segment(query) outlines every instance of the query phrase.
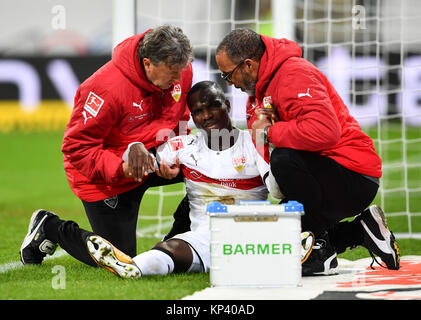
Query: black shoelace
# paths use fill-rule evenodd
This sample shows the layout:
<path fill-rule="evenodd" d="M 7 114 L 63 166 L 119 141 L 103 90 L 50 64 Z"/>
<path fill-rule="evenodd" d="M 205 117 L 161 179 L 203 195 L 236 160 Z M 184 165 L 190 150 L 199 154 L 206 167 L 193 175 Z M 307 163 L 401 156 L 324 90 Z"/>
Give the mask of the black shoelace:
<path fill-rule="evenodd" d="M 388 269 L 388 268 L 382 265 L 376 258 L 373 253 L 369 250 L 370 256 L 371 254 L 372 260 L 370 266 L 371 269 L 374 270 L 376 269 L 373 266 L 374 263 L 376 263 L 381 267 L 387 269 Z"/>

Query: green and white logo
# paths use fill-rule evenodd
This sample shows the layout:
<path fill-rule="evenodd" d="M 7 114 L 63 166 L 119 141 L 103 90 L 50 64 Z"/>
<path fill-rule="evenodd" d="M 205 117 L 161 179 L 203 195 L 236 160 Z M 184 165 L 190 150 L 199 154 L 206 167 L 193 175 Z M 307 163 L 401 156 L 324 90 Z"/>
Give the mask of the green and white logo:
<path fill-rule="evenodd" d="M 223 244 L 222 247 L 223 255 L 287 255 L 285 254 L 292 255 L 292 245 L 289 243 L 272 243 L 258 244 L 251 243 L 247 244 Z"/>

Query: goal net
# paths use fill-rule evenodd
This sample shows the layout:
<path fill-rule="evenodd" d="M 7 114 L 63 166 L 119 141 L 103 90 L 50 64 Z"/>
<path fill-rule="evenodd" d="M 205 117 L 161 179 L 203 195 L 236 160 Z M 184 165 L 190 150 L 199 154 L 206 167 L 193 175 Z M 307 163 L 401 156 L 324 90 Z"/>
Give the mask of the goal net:
<path fill-rule="evenodd" d="M 216 47 L 224 35 L 234 28 L 247 27 L 266 35 L 294 40 L 303 48 L 303 56 L 321 69 L 333 84 L 346 104 L 361 126 L 373 139 L 377 150 L 383 161 L 383 175 L 379 192 L 375 200 L 387 214 L 389 225 L 400 237 L 419 237 L 421 232 L 421 2 L 416 0 L 386 1 L 374 0 L 185 0 L 135 0 L 135 32 L 139 33 L 158 25 L 168 23 L 180 26 L 190 38 L 194 49 L 194 82 L 209 79 L 217 81 L 225 88 L 232 105 L 231 115 L 237 126 L 245 126 L 245 102 L 247 98 L 242 92 L 221 82 L 214 55 Z M 163 236 L 172 223 L 172 215 L 185 192 L 183 184 L 161 187 L 148 191 L 141 206 L 139 235 Z"/>

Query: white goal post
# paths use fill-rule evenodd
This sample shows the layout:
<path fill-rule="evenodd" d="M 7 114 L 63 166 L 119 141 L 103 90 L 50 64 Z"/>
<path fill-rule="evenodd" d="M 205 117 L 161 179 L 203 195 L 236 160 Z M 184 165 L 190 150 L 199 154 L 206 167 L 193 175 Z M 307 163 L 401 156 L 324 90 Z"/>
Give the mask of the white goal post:
<path fill-rule="evenodd" d="M 416 0 L 231 0 L 114 0 L 113 25 L 113 46 L 132 34 L 142 32 L 157 25 L 168 23 L 180 26 L 190 38 L 194 49 L 194 82 L 207 79 L 220 81 L 214 55 L 216 47 L 225 34 L 236 27 L 248 27 L 260 33 L 296 41 L 303 49 L 303 56 L 321 69 L 333 84 L 364 130 L 373 138 L 377 150 L 383 161 L 383 176 L 376 201 L 384 210 L 398 237 L 421 237 L 421 2 Z M 162 212 L 166 196 L 183 196 L 184 188 L 167 194 L 165 186 L 147 192 L 159 197 L 157 212 L 140 212 L 141 225 L 148 220 L 158 221 L 153 233 L 156 237 L 162 235 L 172 220 L 171 215 L 175 208 L 168 213 Z M 245 94 L 221 82 L 232 104 L 231 116 L 238 127 L 245 125 Z M 146 225 L 149 232 L 154 227 Z"/>

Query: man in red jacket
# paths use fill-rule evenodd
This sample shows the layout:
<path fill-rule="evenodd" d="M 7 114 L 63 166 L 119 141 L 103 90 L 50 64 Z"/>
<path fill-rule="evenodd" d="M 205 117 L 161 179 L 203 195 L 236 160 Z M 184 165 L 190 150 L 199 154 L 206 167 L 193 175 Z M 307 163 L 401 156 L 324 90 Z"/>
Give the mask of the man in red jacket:
<path fill-rule="evenodd" d="M 77 197 L 81 199 L 93 231 L 111 241 L 132 257 L 136 255 L 136 232 L 140 202 L 145 191 L 150 187 L 175 183 L 183 181 L 182 175 L 170 181 L 154 173 L 148 174 L 149 169 L 154 170 L 149 152 L 172 136 L 188 133 L 187 123 L 191 115 L 186 105 L 186 98 L 192 84 L 192 49 L 189 40 L 180 28 L 168 25 L 164 25 L 131 37 L 120 43 L 114 50 L 112 59 L 81 84 L 76 94 L 74 108 L 65 132 L 62 147 L 65 171 L 71 188 Z M 57 243 L 70 254 L 88 264 L 95 265 L 85 249 L 85 239 L 81 239 L 78 225 L 73 222 L 64 222 L 53 215 L 41 211 L 31 219 L 30 228 L 42 228 L 49 237 L 36 248 L 32 246 L 33 239 L 25 239 L 21 249 L 21 259 L 24 264 L 41 263 L 46 253 L 52 253 Z M 188 217 L 189 211 L 188 199 L 184 198 L 175 214 Z M 129 160 L 123 167 L 122 155 L 132 142 L 140 142 L 130 149 Z"/>
<path fill-rule="evenodd" d="M 372 140 L 364 133 L 326 77 L 311 63 L 302 58 L 302 50 L 296 43 L 285 39 L 277 39 L 258 34 L 248 29 L 237 29 L 230 32 L 220 43 L 216 52 L 216 60 L 223 77 L 228 83 L 248 93 L 247 122 L 257 147 L 269 162 L 268 141 L 275 147 L 270 156 L 270 166 L 281 191 L 287 199 L 300 201 L 304 206 L 306 212 L 302 219 L 302 228 L 315 234 L 316 241 L 312 253 L 302 267 L 304 275 L 336 273 L 337 265 L 336 254 L 342 252 L 348 247 L 362 245 L 380 257 L 389 269 L 399 269 L 399 251 L 393 234 L 388 230 L 382 210 L 376 206 L 368 207 L 376 195 L 381 175 L 381 160 L 375 150 Z M 342 219 L 358 215 L 353 221 L 339 223 Z"/>

